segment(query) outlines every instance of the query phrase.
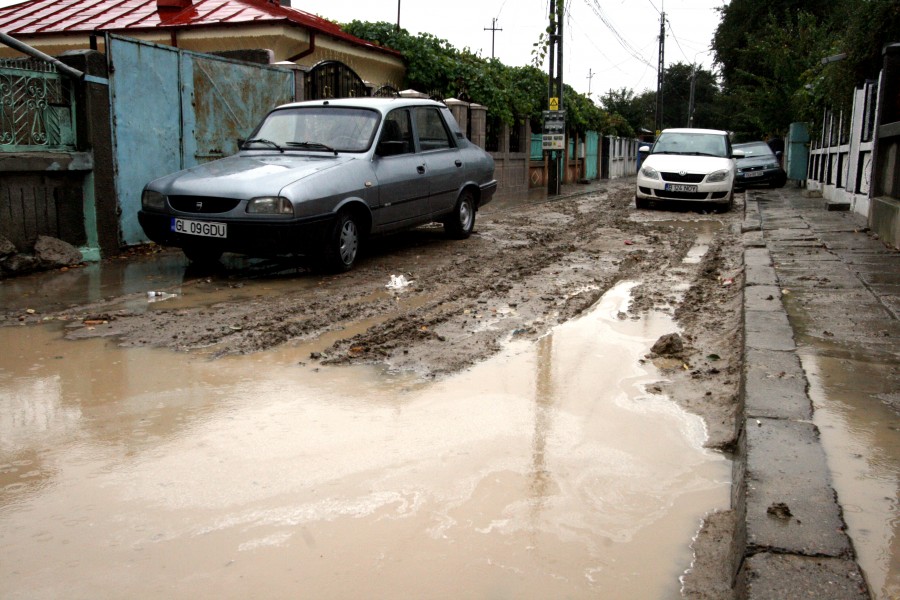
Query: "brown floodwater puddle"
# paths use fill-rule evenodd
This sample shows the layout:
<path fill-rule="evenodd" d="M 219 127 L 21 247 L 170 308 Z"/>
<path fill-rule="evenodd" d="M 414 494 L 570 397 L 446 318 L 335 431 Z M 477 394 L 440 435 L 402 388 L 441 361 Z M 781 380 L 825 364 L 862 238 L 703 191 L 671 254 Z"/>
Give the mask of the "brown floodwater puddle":
<path fill-rule="evenodd" d="M 709 245 L 713 240 L 716 234 L 722 229 L 723 225 L 721 221 L 713 219 L 696 219 L 692 220 L 688 219 L 682 220 L 666 220 L 652 221 L 656 225 L 683 230 L 696 236 L 693 244 L 682 261 L 683 264 L 698 264 L 708 251 Z"/>
<path fill-rule="evenodd" d="M 881 363 L 870 359 L 862 361 L 846 357 L 831 357 L 812 346 L 799 353 L 810 384 L 809 392 L 815 408 L 814 421 L 820 431 L 835 489 L 841 504 L 848 531 L 875 600 L 900 598 L 900 475 L 900 426 L 893 410 L 881 401 L 880 397 L 896 393 L 897 364 L 892 361 Z"/>
<path fill-rule="evenodd" d="M 433 382 L 372 367 L 321 367 L 308 363 L 309 345 L 288 345 L 269 352 L 212 361 L 196 355 L 148 349 L 122 349 L 105 340 L 63 341 L 59 326 L 0 328 L 0 574 L 6 598 L 127 596 L 131 597 L 572 597 L 679 597 L 679 578 L 691 562 L 690 542 L 707 512 L 729 507 L 731 465 L 723 456 L 703 448 L 704 423 L 647 387 L 663 377 L 644 356 L 658 336 L 677 330 L 670 317 L 656 311 L 641 319 L 621 319 L 632 285 L 624 282 L 605 294 L 592 311 L 559 327 L 537 342 L 514 341 L 499 355 L 457 375 Z"/>

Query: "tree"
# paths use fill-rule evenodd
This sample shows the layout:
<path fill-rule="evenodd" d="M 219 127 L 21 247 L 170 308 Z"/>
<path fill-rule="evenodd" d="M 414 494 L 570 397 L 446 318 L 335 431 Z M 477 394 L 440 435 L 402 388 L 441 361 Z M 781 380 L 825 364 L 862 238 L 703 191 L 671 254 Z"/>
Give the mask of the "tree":
<path fill-rule="evenodd" d="M 469 49 L 458 50 L 445 41 L 426 33 L 414 36 L 390 23 L 384 22 L 373 23 L 354 21 L 342 26 L 345 31 L 359 38 L 397 50 L 402 54 L 407 66 L 405 86 L 443 97 L 456 97 L 481 104 L 487 107 L 491 117 L 510 125 L 528 119 L 539 122 L 542 110 L 548 109 L 548 75 L 534 66 L 509 67 L 494 59 L 487 59 L 472 53 Z M 627 124 L 620 119 L 612 121 L 607 113 L 570 87 L 565 85 L 563 102 L 567 112 L 567 123 L 571 129 L 582 133 L 587 130 L 608 131 L 629 131 Z"/>
<path fill-rule="evenodd" d="M 736 136 L 757 139 L 769 134 L 784 135 L 792 121 L 814 121 L 820 117 L 823 108 L 848 109 L 854 87 L 877 77 L 881 64 L 881 49 L 886 43 L 900 40 L 900 4 L 895 0 L 834 0 L 827 2 L 804 0 L 733 0 L 720 10 L 722 17 L 713 40 L 716 60 L 722 71 L 724 92 L 721 104 L 729 118 L 728 128 L 736 132 Z"/>
<path fill-rule="evenodd" d="M 603 109 L 610 115 L 616 115 L 627 123 L 632 131 L 636 132 L 642 129 L 652 130 L 654 116 L 652 112 L 648 115 L 646 108 L 632 89 L 623 88 L 619 90 L 611 90 L 602 96 L 600 102 Z"/>
<path fill-rule="evenodd" d="M 724 121 L 719 105 L 720 91 L 714 74 L 700 67 L 695 70 L 694 66 L 683 63 L 676 63 L 666 68 L 663 91 L 665 100 L 664 104 L 663 127 L 684 127 L 688 124 L 691 83 L 693 78 L 694 92 L 694 127 L 719 128 Z M 608 92 L 601 97 L 601 104 L 607 113 L 618 115 L 628 123 L 633 134 L 643 130 L 652 131 L 655 125 L 656 92 L 648 90 L 637 96 L 632 89 L 623 88 Z"/>

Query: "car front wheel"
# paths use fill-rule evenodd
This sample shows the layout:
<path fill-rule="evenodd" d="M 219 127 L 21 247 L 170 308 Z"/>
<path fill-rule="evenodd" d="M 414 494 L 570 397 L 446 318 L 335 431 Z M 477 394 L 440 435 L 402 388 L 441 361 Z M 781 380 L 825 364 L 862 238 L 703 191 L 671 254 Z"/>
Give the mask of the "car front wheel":
<path fill-rule="evenodd" d="M 462 192 L 457 202 L 453 213 L 444 220 L 444 225 L 446 233 L 451 237 L 455 239 L 464 239 L 470 236 L 474 228 L 475 216 L 476 212 L 475 205 L 474 196 L 471 191 L 467 190 Z"/>
<path fill-rule="evenodd" d="M 348 271 L 353 267 L 359 251 L 360 241 L 360 228 L 357 220 L 352 212 L 345 210 L 339 213 L 331 230 L 325 241 L 325 246 L 320 256 L 320 265 L 324 270 L 332 272 L 343 272 Z"/>

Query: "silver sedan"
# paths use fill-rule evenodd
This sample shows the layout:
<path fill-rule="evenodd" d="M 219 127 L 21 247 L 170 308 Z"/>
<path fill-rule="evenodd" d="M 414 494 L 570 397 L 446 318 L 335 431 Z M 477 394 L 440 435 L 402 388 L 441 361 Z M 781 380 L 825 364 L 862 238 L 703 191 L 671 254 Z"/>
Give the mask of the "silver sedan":
<path fill-rule="evenodd" d="M 491 200 L 497 186 L 492 157 L 467 140 L 447 106 L 430 100 L 391 98 L 359 98 L 300 102 L 279 107 L 268 114 L 236 155 L 171 174 L 148 183 L 143 191 L 139 221 L 148 238 L 162 245 L 180 247 L 193 262 L 216 262 L 225 251 L 260 256 L 303 254 L 314 257 L 318 266 L 331 271 L 348 271 L 356 260 L 362 243 L 368 238 L 439 220 L 449 235 L 462 240 L 472 233 L 477 210 Z"/>

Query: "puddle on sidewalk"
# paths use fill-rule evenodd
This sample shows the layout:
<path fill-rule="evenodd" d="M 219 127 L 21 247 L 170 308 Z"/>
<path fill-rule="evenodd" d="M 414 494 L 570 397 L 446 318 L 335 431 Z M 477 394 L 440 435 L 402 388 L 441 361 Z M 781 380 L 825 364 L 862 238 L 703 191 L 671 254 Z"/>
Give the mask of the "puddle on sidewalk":
<path fill-rule="evenodd" d="M 148 349 L 119 349 L 106 340 L 62 341 L 58 328 L 0 328 L 0 553 L 4 597 L 103 597 L 113 590 L 123 597 L 460 597 L 679 598 L 679 577 L 692 561 L 689 545 L 705 513 L 729 506 L 731 465 L 727 459 L 704 448 L 703 421 L 644 388 L 661 377 L 653 365 L 638 362 L 660 335 L 676 330 L 669 316 L 657 312 L 637 321 L 617 317 L 627 306 L 631 284 L 618 284 L 588 314 L 557 328 L 536 343 L 514 342 L 498 356 L 443 381 L 430 382 L 369 367 L 314 367 L 300 346 L 247 356 L 208 361 L 196 356 Z"/>
<path fill-rule="evenodd" d="M 820 430 L 833 481 L 860 564 L 865 573 L 874 600 L 900 599 L 900 467 L 900 425 L 893 410 L 880 401 L 879 397 L 898 393 L 895 387 L 897 365 L 824 356 L 807 350 L 799 354 L 810 383 L 810 396 L 815 406 L 814 421 Z"/>

